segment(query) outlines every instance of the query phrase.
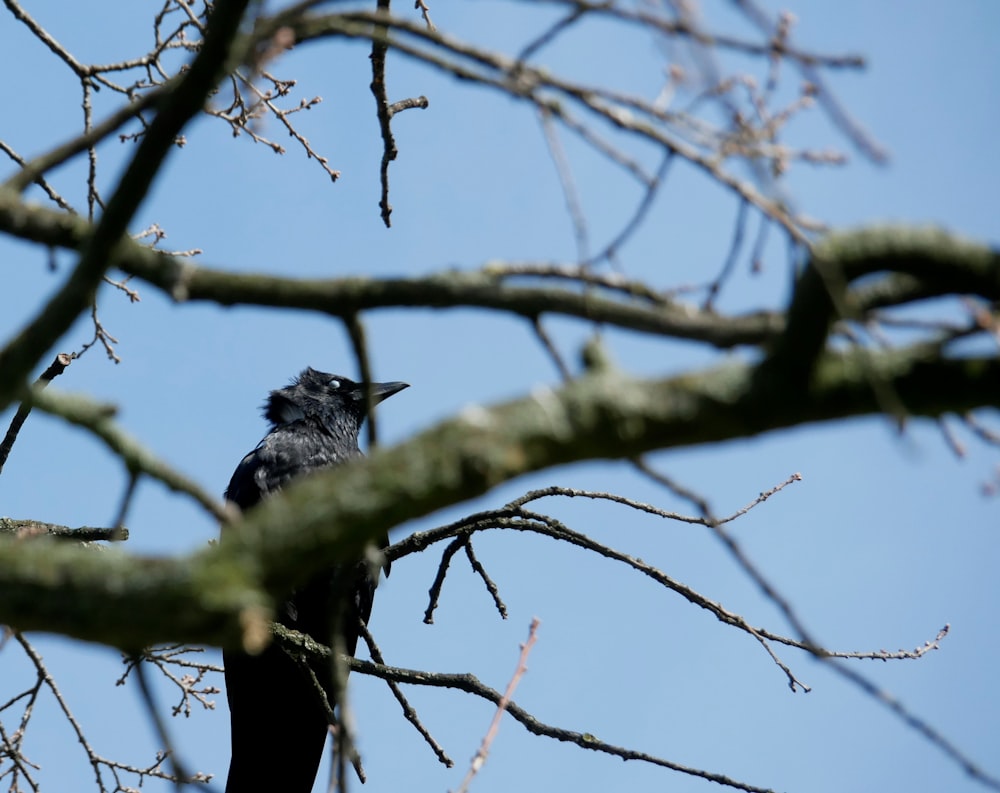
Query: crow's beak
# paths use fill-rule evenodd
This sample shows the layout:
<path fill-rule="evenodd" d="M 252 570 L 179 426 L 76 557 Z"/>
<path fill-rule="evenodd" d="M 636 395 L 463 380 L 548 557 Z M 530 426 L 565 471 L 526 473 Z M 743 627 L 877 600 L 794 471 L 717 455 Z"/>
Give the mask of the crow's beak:
<path fill-rule="evenodd" d="M 375 383 L 370 383 L 371 405 L 377 404 L 391 396 L 410 386 L 404 382 L 392 381 L 393 382 Z M 363 385 L 361 388 L 361 398 L 364 398 Z"/>

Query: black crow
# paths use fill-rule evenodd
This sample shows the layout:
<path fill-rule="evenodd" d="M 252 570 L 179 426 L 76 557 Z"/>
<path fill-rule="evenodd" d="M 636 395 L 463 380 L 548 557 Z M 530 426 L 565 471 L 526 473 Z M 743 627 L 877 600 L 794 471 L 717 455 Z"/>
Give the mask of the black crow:
<path fill-rule="evenodd" d="M 328 713 L 309 670 L 325 688 L 330 706 L 335 706 L 331 664 L 300 664 L 272 642 L 259 656 L 230 650 L 223 653 L 231 721 L 232 753 L 225 793 L 308 793 L 312 789 L 328 730 Z M 224 495 L 245 511 L 301 475 L 340 464 L 361 455 L 357 439 L 368 408 L 409 386 L 401 382 L 371 383 L 368 388 L 347 378 L 306 368 L 289 386 L 271 392 L 263 410 L 271 429 L 257 447 L 240 462 Z M 353 656 L 358 639 L 357 617 L 367 622 L 370 615 L 376 582 L 367 563 L 359 561 L 345 580 L 344 571 L 331 570 L 315 577 L 291 594 L 277 617 L 283 625 L 308 634 L 321 643 L 330 646 L 334 623 L 340 627 L 344 650 Z"/>

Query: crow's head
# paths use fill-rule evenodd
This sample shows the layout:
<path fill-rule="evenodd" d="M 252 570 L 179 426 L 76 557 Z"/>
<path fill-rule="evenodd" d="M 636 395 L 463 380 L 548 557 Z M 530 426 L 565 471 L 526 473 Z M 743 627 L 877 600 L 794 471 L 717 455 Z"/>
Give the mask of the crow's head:
<path fill-rule="evenodd" d="M 309 417 L 320 421 L 327 426 L 351 424 L 356 433 L 365 418 L 368 404 L 364 385 L 341 376 L 306 368 L 288 386 L 271 392 L 264 406 L 264 416 L 274 427 Z M 398 382 L 369 383 L 370 404 L 373 405 L 408 387 L 408 383 Z"/>

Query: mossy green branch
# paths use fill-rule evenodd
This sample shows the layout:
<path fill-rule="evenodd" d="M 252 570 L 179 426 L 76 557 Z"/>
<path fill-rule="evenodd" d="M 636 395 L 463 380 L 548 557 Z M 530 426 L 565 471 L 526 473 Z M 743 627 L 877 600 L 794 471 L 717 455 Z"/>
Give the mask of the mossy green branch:
<path fill-rule="evenodd" d="M 857 319 L 863 311 L 871 307 L 900 304 L 909 300 L 950 295 L 976 295 L 992 301 L 1000 300 L 1000 251 L 932 227 L 885 226 L 843 231 L 829 235 L 813 247 L 811 259 L 797 281 L 783 331 L 772 344 L 768 359 L 760 370 L 761 379 L 795 388 L 802 387 L 811 375 L 835 319 Z M 852 291 L 852 283 L 875 273 L 885 273 L 880 280 Z"/>
<path fill-rule="evenodd" d="M 378 450 L 367 459 L 304 480 L 249 512 L 217 545 L 176 559 L 132 556 L 117 548 L 101 553 L 31 540 L 0 542 L 0 622 L 25 630 L 44 630 L 129 648 L 170 640 L 235 645 L 267 614 L 274 598 L 330 564 L 360 556 L 367 542 L 399 524 L 484 493 L 499 484 L 533 471 L 583 460 L 627 457 L 645 452 L 731 440 L 798 425 L 882 412 L 869 381 L 875 371 L 916 417 L 1000 405 L 1000 361 L 993 358 L 942 360 L 931 347 L 920 347 L 868 354 L 862 364 L 859 353 L 823 356 L 809 392 L 789 392 L 780 399 L 760 400 L 751 389 L 753 368 L 738 363 L 686 376 L 650 381 L 635 381 L 612 371 L 586 377 L 557 390 L 540 389 L 525 398 L 490 408 L 474 407 L 394 448 Z"/>

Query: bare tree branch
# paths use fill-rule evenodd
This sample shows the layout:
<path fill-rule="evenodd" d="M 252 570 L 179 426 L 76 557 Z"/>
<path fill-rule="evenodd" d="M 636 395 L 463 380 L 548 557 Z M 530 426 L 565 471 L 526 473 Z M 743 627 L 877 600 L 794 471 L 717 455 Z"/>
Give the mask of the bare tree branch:
<path fill-rule="evenodd" d="M 33 366 L 93 301 L 96 289 L 107 269 L 111 255 L 122 239 L 128 224 L 150 187 L 159 167 L 183 126 L 200 110 L 206 97 L 232 59 L 231 45 L 249 0 L 216 0 L 202 48 L 175 90 L 165 99 L 107 205 L 103 215 L 81 252 L 80 259 L 72 274 L 36 317 L 0 350 L 0 406 L 5 405 Z"/>

